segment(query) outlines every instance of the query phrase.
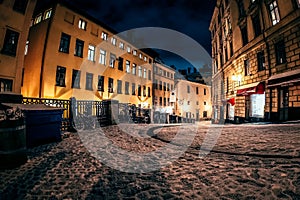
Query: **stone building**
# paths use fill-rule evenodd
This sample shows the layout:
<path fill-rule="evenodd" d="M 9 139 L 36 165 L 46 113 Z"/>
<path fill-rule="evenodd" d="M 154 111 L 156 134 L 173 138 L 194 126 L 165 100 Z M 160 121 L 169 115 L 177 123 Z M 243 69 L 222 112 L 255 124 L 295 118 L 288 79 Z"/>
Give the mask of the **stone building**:
<path fill-rule="evenodd" d="M 25 58 L 24 83 L 22 89 L 23 96 L 28 97 L 66 99 L 73 97 L 80 100 L 98 100 L 112 99 L 117 100 L 121 103 L 127 103 L 134 104 L 140 107 L 147 108 L 152 107 L 152 81 L 153 77 L 152 65 L 154 57 L 145 52 L 137 48 L 122 37 L 119 37 L 115 31 L 98 20 L 80 10 L 72 4 L 62 0 L 56 2 L 40 12 L 36 13 L 31 29 L 30 27 L 28 53 Z"/>
<path fill-rule="evenodd" d="M 21 93 L 22 77 L 22 72 L 24 64 L 24 55 L 27 51 L 26 43 L 33 12 L 36 4 L 36 0 L 1 0 L 0 3 L 0 69 L 0 92 L 7 92 Z"/>
<path fill-rule="evenodd" d="M 216 122 L 222 122 L 225 120 L 238 122 L 249 121 L 271 120 L 271 121 L 299 119 L 300 103 L 300 11 L 300 4 L 299 0 L 218 0 L 211 21 L 210 28 L 212 40 L 213 75 L 212 79 L 213 119 Z"/>

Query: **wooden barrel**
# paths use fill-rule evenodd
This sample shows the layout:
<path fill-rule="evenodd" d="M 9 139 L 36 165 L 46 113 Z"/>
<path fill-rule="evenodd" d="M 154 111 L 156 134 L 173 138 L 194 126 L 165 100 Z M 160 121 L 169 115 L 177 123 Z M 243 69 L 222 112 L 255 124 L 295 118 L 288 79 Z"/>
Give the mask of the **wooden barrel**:
<path fill-rule="evenodd" d="M 0 168 L 3 169 L 13 168 L 25 163 L 27 161 L 26 142 L 26 135 L 25 128 L 24 119 L 20 119 L 16 120 L 10 120 L 0 121 Z"/>

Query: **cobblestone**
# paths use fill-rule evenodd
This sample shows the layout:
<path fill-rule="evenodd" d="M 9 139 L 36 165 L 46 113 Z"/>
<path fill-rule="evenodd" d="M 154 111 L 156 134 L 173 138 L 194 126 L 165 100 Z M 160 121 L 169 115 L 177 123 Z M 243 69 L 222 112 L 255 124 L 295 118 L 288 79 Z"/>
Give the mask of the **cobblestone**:
<path fill-rule="evenodd" d="M 103 127 L 106 136 L 114 144 L 127 151 L 139 153 L 152 152 L 164 146 L 172 141 L 178 131 L 182 131 L 186 137 L 195 132 L 196 136 L 187 151 L 170 164 L 156 171 L 144 173 L 128 173 L 119 171 L 106 165 L 92 156 L 83 143 L 79 134 L 65 133 L 62 141 L 28 149 L 28 161 L 23 165 L 14 169 L 0 170 L 0 199 L 300 199 L 300 124 L 288 124 L 276 125 L 272 124 L 258 125 L 228 125 L 222 126 L 218 125 L 200 124 L 199 126 L 193 125 L 159 127 L 152 125 L 128 125 Z M 203 158 L 199 158 L 199 151 L 207 132 L 211 127 L 221 132 L 216 144 L 211 152 Z M 118 160 L 118 155 L 111 155 L 110 159 Z M 90 138 L 89 142 L 93 145 L 97 140 Z M 127 165 L 120 162 L 116 165 Z M 128 157 L 128 163 L 132 158 Z M 184 140 L 183 136 L 180 140 Z"/>

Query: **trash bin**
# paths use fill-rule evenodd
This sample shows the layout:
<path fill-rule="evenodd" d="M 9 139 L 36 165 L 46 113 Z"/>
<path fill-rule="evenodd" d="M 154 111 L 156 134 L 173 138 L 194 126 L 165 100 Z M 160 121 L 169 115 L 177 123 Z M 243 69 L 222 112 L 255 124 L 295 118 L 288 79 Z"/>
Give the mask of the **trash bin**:
<path fill-rule="evenodd" d="M 59 108 L 55 107 L 47 106 L 43 104 L 3 104 L 5 105 L 13 107 L 17 106 L 21 109 L 24 114 L 25 118 L 26 132 L 26 147 L 32 147 L 52 142 L 56 142 L 61 141 L 61 134 L 62 116 L 64 108 Z"/>

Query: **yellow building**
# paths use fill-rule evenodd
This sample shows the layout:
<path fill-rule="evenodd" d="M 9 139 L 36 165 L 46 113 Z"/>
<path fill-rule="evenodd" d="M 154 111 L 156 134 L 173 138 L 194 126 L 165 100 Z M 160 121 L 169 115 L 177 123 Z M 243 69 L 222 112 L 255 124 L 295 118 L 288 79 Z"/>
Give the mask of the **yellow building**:
<path fill-rule="evenodd" d="M 47 9 L 40 13 L 35 17 L 33 25 L 30 30 L 28 53 L 25 58 L 24 83 L 22 89 L 22 94 L 26 97 L 53 98 L 58 99 L 67 99 L 74 97 L 79 100 L 97 100 L 112 99 L 117 100 L 121 103 L 130 103 L 139 105 L 143 108 L 152 108 L 152 66 L 153 58 L 144 51 L 139 50 L 122 38 L 118 37 L 113 30 L 92 17 L 83 13 L 78 9 L 63 1 L 59 1 Z"/>
<path fill-rule="evenodd" d="M 299 55 L 300 45 L 300 19 L 300 0 L 270 0 L 266 1 L 252 0 L 218 0 L 211 21 L 210 28 L 212 40 L 213 76 L 212 81 L 213 103 L 213 118 L 217 123 L 226 120 L 238 122 L 265 120 L 277 121 L 280 120 L 290 120 L 299 119 L 300 103 L 300 59 Z"/>
<path fill-rule="evenodd" d="M 173 114 L 174 110 L 174 102 L 171 101 L 170 97 L 171 92 L 174 90 L 175 78 L 175 69 L 172 68 L 164 64 L 155 62 L 153 70 L 154 72 L 154 81 L 153 79 L 154 87 L 154 104 L 153 102 L 154 107 L 154 111 L 161 113 Z"/>
<path fill-rule="evenodd" d="M 211 110 L 212 112 L 211 103 L 211 86 L 206 85 L 204 84 L 193 82 L 183 79 L 180 79 L 176 80 L 175 90 L 176 102 L 175 108 L 176 112 L 177 115 L 187 119 L 192 119 L 197 121 L 205 119 L 211 119 Z"/>
<path fill-rule="evenodd" d="M 24 51 L 26 51 L 26 43 L 33 12 L 36 4 L 36 0 L 0 0 L 0 11 L 1 15 L 0 20 L 0 92 L 8 91 L 10 92 L 19 93 L 21 92 L 22 76 L 22 71 L 24 64 Z"/>

